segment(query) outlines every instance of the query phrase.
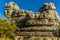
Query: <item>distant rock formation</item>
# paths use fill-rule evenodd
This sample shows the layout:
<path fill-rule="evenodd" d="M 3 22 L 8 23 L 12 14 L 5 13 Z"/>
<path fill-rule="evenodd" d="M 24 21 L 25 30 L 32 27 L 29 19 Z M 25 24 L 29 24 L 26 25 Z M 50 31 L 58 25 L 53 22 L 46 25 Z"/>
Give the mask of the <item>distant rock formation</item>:
<path fill-rule="evenodd" d="M 32 11 L 28 11 L 28 10 L 22 10 L 22 9 L 19 9 L 19 7 L 14 2 L 11 2 L 5 5 L 5 9 L 4 8 L 5 16 L 7 16 L 7 17 L 9 20 L 12 20 L 13 19 L 16 22 L 17 26 L 19 26 L 20 27 L 20 30 L 19 30 L 20 32 L 18 32 L 18 35 L 22 36 L 23 35 L 24 36 L 24 35 L 30 35 L 30 36 L 42 36 L 43 35 L 43 36 L 54 36 L 56 34 L 57 35 L 55 32 L 57 31 L 57 25 L 60 25 L 58 24 L 58 18 L 59 18 L 57 11 L 55 10 L 56 8 L 55 7 L 54 4 L 50 2 L 50 3 L 44 3 L 44 6 L 43 6 L 38 10 L 38 12 L 32 12 Z M 55 34 L 54 33 L 55 33 Z"/>

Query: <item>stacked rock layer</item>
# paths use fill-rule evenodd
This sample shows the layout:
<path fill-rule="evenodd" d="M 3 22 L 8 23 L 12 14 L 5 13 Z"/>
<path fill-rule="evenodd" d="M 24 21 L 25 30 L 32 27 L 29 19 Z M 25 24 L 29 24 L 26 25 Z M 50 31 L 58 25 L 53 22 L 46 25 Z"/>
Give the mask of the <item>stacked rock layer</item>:
<path fill-rule="evenodd" d="M 19 27 L 19 30 L 17 30 L 17 34 L 23 38 L 21 40 L 23 40 L 23 39 L 25 36 L 29 36 L 30 37 L 30 36 L 36 36 L 36 40 L 38 40 L 39 37 L 57 37 L 57 33 L 56 32 L 57 32 L 57 25 L 60 25 L 58 24 L 58 15 L 55 9 L 56 9 L 53 3 L 50 2 L 50 3 L 44 3 L 44 6 L 40 8 L 38 12 L 32 12 L 32 11 L 28 11 L 28 10 L 22 10 L 22 9 L 19 9 L 19 7 L 14 2 L 11 2 L 5 5 L 5 9 L 4 8 L 5 16 L 7 16 L 8 19 L 9 19 L 10 21 L 13 21 L 16 22 L 17 26 Z M 32 39 L 29 39 L 29 40 L 32 40 Z M 35 40 L 34 38 L 33 40 Z M 38 36 L 40 36 L 38 37 Z M 26 40 L 24 39 L 24 40 Z M 27 37 L 26 38 L 27 38 Z M 40 40 L 40 39 L 39 39 Z"/>

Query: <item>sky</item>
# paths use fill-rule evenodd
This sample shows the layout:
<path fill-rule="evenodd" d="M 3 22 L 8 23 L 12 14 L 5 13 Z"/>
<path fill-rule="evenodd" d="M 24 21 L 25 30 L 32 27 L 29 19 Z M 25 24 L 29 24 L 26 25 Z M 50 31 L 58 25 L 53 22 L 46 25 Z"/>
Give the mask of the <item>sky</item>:
<path fill-rule="evenodd" d="M 31 11 L 36 12 L 38 11 L 40 7 L 42 7 L 44 3 L 49 2 L 51 2 L 55 4 L 56 10 L 57 11 L 59 16 L 60 16 L 60 0 L 0 0 L 0 17 L 5 18 L 6 18 L 4 15 L 4 5 L 7 3 L 11 2 L 15 2 L 20 8 L 21 9 L 27 10 Z"/>

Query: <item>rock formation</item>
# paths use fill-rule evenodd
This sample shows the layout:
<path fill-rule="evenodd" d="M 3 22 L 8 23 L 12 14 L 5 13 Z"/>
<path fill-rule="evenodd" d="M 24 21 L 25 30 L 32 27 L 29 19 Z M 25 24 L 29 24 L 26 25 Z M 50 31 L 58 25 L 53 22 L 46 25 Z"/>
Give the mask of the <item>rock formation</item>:
<path fill-rule="evenodd" d="M 5 5 L 4 13 L 5 11 L 5 16 L 7 16 L 7 17 L 11 22 L 12 18 L 16 23 L 19 28 L 20 28 L 17 32 L 18 35 L 22 37 L 23 36 L 22 40 L 25 36 L 29 35 L 27 36 L 33 36 L 31 37 L 35 36 L 37 39 L 39 35 L 41 38 L 41 36 L 44 37 L 54 37 L 58 35 L 55 33 L 57 30 L 57 25 L 59 25 L 58 22 L 58 14 L 56 10 L 54 9 L 56 9 L 53 3 L 49 2 L 51 3 L 44 3 L 44 6 L 40 8 L 38 12 L 36 12 L 36 13 L 31 11 L 19 9 L 19 7 L 13 2 L 11 2 Z M 33 38 L 33 40 L 34 40 L 34 39 Z M 40 39 L 39 38 L 39 40 L 40 40 Z"/>

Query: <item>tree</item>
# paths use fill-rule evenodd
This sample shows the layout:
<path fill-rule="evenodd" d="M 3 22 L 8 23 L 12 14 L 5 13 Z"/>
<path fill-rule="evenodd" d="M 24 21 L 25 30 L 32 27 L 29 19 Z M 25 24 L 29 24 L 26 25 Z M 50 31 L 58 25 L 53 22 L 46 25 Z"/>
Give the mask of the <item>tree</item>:
<path fill-rule="evenodd" d="M 11 38 L 17 35 L 15 34 L 17 33 L 15 33 L 18 28 L 17 27 L 15 23 L 16 22 L 10 22 L 6 20 L 8 19 L 4 19 L 0 18 L 0 37 L 11 37 Z"/>

